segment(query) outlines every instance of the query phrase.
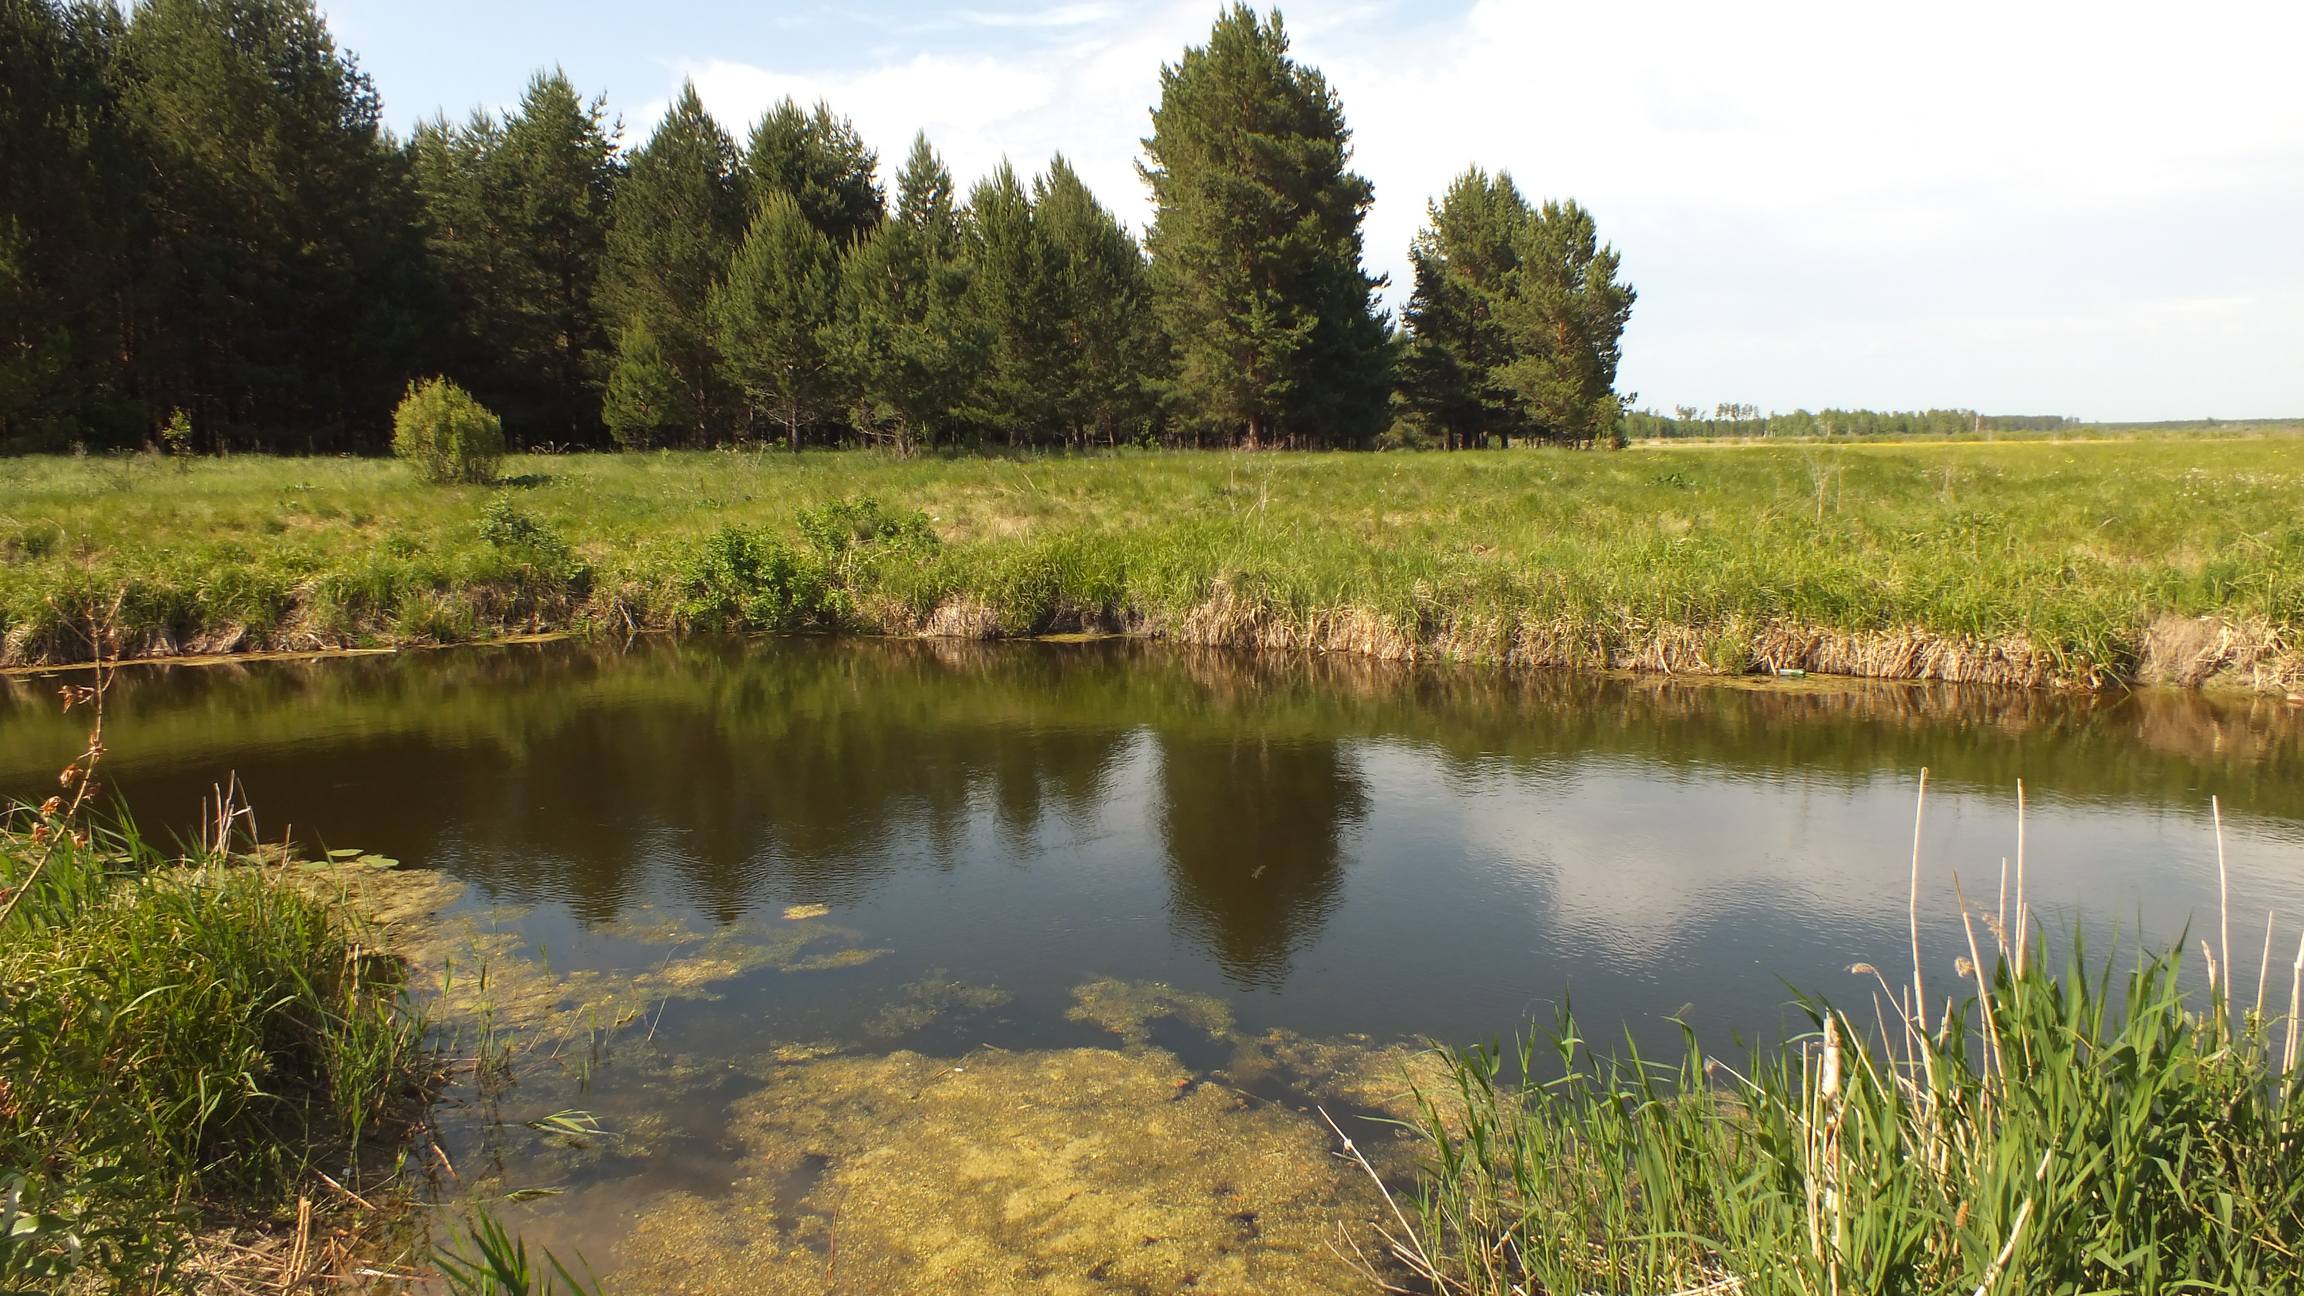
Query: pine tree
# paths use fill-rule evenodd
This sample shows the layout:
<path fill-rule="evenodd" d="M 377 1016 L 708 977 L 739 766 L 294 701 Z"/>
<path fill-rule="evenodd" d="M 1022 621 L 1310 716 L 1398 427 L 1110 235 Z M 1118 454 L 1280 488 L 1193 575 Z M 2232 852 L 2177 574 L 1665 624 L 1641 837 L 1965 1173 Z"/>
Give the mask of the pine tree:
<path fill-rule="evenodd" d="M 522 421 L 521 379 L 509 355 L 508 340 L 517 332 L 513 317 L 518 290 L 515 272 L 519 257 L 505 219 L 507 205 L 501 182 L 501 126 L 492 114 L 477 110 L 460 125 L 440 115 L 415 127 L 406 150 L 410 177 L 423 213 L 428 266 L 450 322 L 436 341 L 436 365 L 493 409 L 512 411 L 515 429 Z"/>
<path fill-rule="evenodd" d="M 840 266 L 833 243 L 810 222 L 794 198 L 781 193 L 771 195 L 759 210 L 722 283 L 710 295 L 709 312 L 726 375 L 744 395 L 751 410 L 783 424 L 790 450 L 799 450 L 804 430 L 835 410 L 841 383 L 836 361 Z"/>
<path fill-rule="evenodd" d="M 604 99 L 584 100 L 558 69 L 532 78 L 518 111 L 505 122 L 494 168 L 503 224 L 509 234 L 513 276 L 508 360 L 526 380 L 528 401 L 504 413 L 516 433 L 595 441 L 600 424 L 598 387 L 604 375 L 608 335 L 597 301 L 618 162 L 605 122 Z"/>
<path fill-rule="evenodd" d="M 1143 257 L 1133 237 L 1094 197 L 1064 157 L 1058 154 L 1034 187 L 1032 233 L 1040 249 L 1038 261 L 1045 278 L 1042 291 L 1052 344 L 1039 377 L 1056 425 L 1083 445 L 1097 437 L 1111 444 L 1147 416 L 1144 370 L 1149 346 Z"/>
<path fill-rule="evenodd" d="M 60 449 L 74 440 L 116 445 L 131 443 L 145 431 L 140 411 L 127 394 L 130 375 L 121 363 L 120 317 L 129 283 L 129 255 L 141 206 L 140 173 L 107 77 L 119 35 L 120 15 L 107 4 L 0 0 L 0 157 L 9 161 L 0 167 L 0 449 Z"/>
<path fill-rule="evenodd" d="M 706 302 L 727 266 L 741 229 L 733 142 L 706 111 L 692 84 L 687 84 L 646 145 L 635 153 L 612 201 L 600 290 L 606 320 L 621 341 L 629 342 L 641 324 L 684 390 L 683 408 L 691 412 L 690 438 L 707 440 L 726 430 L 731 412 Z"/>
<path fill-rule="evenodd" d="M 856 244 L 883 221 L 884 197 L 876 178 L 877 154 L 865 145 L 848 118 L 836 117 L 827 103 L 821 101 L 807 113 L 788 97 L 767 112 L 752 130 L 743 161 L 743 180 L 750 212 L 756 213 L 771 194 L 781 192 L 793 198 L 810 222 L 842 250 Z"/>
<path fill-rule="evenodd" d="M 129 340 L 149 406 L 188 408 L 196 426 L 318 448 L 378 435 L 430 325 L 420 298 L 420 226 L 400 151 L 380 134 L 378 98 L 368 78 L 338 52 L 311 0 L 150 0 L 135 8 L 121 40 L 116 74 L 123 109 L 153 166 L 151 250 Z"/>
<path fill-rule="evenodd" d="M 848 255 L 842 270 L 844 306 L 840 330 L 841 355 L 852 387 L 855 425 L 861 433 L 888 438 L 904 454 L 922 442 L 932 446 L 957 437 L 970 383 L 981 361 L 980 333 L 964 306 L 970 268 L 961 258 L 961 230 L 950 173 L 922 135 L 917 137 L 900 176 L 896 217 L 865 237 Z"/>
<path fill-rule="evenodd" d="M 603 392 L 602 418 L 618 445 L 628 449 L 643 449 L 672 444 L 692 438 L 698 423 L 689 388 L 665 356 L 645 318 L 637 320 L 619 340 Z"/>
<path fill-rule="evenodd" d="M 1458 177 L 1439 201 L 1428 206 L 1428 224 L 1417 236 L 1409 252 L 1416 283 L 1403 315 L 1408 334 L 1400 379 L 1406 405 L 1451 448 L 1481 446 L 1493 434 L 1503 444 L 1529 427 L 1521 402 L 1498 382 L 1498 373 L 1510 356 L 1498 311 L 1520 282 L 1519 244 L 1535 215 L 1508 175 L 1472 167 Z"/>
<path fill-rule="evenodd" d="M 1592 215 L 1573 201 L 1547 204 L 1517 232 L 1514 249 L 1523 270 L 1499 309 L 1501 332 L 1513 356 L 1496 371 L 1497 382 L 1517 397 L 1531 422 L 1548 438 L 1581 445 L 1618 441 L 1618 423 L 1629 397 L 1614 392 L 1621 338 L 1637 294 L 1618 280 L 1621 259 L 1612 247 L 1600 245 Z"/>
<path fill-rule="evenodd" d="M 1162 91 L 1140 170 L 1152 190 L 1156 217 L 1148 239 L 1153 300 L 1175 352 L 1174 394 L 1190 417 L 1250 444 L 1365 445 L 1382 422 L 1389 383 L 1386 321 L 1373 307 L 1374 282 L 1361 269 L 1361 220 L 1373 197 L 1368 181 L 1349 170 L 1349 140 L 1339 100 L 1316 70 L 1293 62 L 1279 15 L 1262 18 L 1238 3 L 1217 20 L 1208 42 L 1162 70 Z"/>
<path fill-rule="evenodd" d="M 969 315 L 984 332 L 985 355 L 971 399 L 974 420 L 1012 445 L 1031 443 L 1052 421 L 1044 372 L 1052 334 L 1043 294 L 1049 278 L 1041 261 L 1042 245 L 1034 238 L 1030 198 L 1011 165 L 1006 160 L 971 189 L 967 224 L 971 270 Z"/>

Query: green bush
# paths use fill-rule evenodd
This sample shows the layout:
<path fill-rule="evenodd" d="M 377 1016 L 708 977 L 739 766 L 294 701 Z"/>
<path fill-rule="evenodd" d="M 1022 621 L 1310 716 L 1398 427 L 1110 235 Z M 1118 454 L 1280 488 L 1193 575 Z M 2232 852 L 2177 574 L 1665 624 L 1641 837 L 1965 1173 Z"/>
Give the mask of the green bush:
<path fill-rule="evenodd" d="M 500 419 L 460 387 L 443 377 L 412 383 L 394 413 L 394 455 L 411 463 L 425 480 L 437 483 L 485 483 L 493 481 L 506 449 Z"/>
<path fill-rule="evenodd" d="M 796 514 L 796 525 L 809 544 L 828 559 L 835 559 L 854 547 L 886 542 L 913 549 L 932 549 L 938 541 L 925 514 L 915 510 L 885 510 L 871 496 L 856 496 L 830 501 L 816 507 L 802 507 Z"/>
<path fill-rule="evenodd" d="M 678 616 L 689 627 L 740 630 L 792 630 L 823 619 L 831 608 L 831 593 L 822 563 L 759 531 L 729 525 L 701 538 L 681 557 L 678 579 Z"/>

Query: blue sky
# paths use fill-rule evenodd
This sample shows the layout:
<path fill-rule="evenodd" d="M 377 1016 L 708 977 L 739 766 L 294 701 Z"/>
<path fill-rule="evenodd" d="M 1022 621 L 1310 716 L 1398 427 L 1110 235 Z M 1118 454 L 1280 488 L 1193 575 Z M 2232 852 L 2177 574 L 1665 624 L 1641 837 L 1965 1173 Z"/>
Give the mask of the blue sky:
<path fill-rule="evenodd" d="M 1406 249 L 1432 195 L 1468 162 L 1510 170 L 1533 197 L 1575 197 L 1594 210 L 1640 293 L 1620 379 L 1649 406 L 1746 402 L 1768 408 L 1960 406 L 2114 419 L 2304 414 L 2304 105 L 2294 89 L 2304 7 L 2293 3 L 1852 5 L 1371 0 L 1283 5 L 1299 57 L 1320 66 L 1340 92 L 1377 200 L 1368 222 L 1368 263 L 1405 293 Z M 1204 36 L 1217 4 L 1025 0 L 969 6 L 597 0 L 320 0 L 338 38 L 374 76 L 396 129 L 434 113 L 510 105 L 535 67 L 558 63 L 642 138 L 685 76 L 735 134 L 783 94 L 828 98 L 892 164 L 923 128 L 966 183 L 1005 155 L 1030 170 L 1061 149 L 1121 216 L 1139 226 L 1149 214 L 1132 166 L 1163 61 Z"/>

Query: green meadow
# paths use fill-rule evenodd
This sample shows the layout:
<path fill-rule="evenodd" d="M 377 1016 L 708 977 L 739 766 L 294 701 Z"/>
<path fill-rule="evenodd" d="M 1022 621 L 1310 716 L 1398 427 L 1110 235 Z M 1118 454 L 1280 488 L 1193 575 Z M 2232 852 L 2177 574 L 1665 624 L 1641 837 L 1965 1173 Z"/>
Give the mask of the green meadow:
<path fill-rule="evenodd" d="M 98 651 L 131 657 L 427 644 L 556 631 L 752 630 L 1004 636 L 1107 630 L 1189 642 L 1517 664 L 1722 673 L 1787 670 L 2054 686 L 2155 682 L 2287 690 L 2304 680 L 2303 440 L 2170 438 L 2116 442 L 1681 448 L 1616 454 L 1544 450 L 1417 454 L 1136 453 L 1004 458 L 749 450 L 509 458 L 495 486 L 427 486 L 402 463 L 368 459 L 102 457 L 0 459 L 0 664 L 23 666 L 85 660 Z"/>

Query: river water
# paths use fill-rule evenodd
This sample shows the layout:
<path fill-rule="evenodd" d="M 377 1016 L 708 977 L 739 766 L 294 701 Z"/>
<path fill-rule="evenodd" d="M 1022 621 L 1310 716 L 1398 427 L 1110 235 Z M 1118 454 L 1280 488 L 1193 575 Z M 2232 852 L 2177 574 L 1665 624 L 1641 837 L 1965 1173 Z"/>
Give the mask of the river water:
<path fill-rule="evenodd" d="M 516 1053 L 508 1080 L 464 1087 L 442 1106 L 434 1187 L 449 1200 L 492 1199 L 531 1238 L 581 1253 L 631 1290 L 1313 1290 L 1349 1288 L 1328 1232 L 1366 1209 L 1306 1111 L 1397 1112 L 1405 1044 L 1503 1039 L 1571 1002 L 1586 1038 L 1666 1046 L 1685 1025 L 1714 1048 L 1801 1028 L 1791 986 L 1867 1003 L 1851 963 L 1904 964 L 1917 784 L 1927 768 L 1919 904 L 1930 975 L 1949 988 L 1964 944 L 1954 880 L 1977 911 L 1997 909 L 2025 785 L 2026 888 L 2047 930 L 2156 941 L 2215 933 L 2218 878 L 2209 797 L 2221 798 L 2240 979 L 2252 987 L 2268 910 L 2292 953 L 2304 904 L 2304 714 L 2276 702 L 2158 694 L 2082 697 L 1906 685 L 1699 682 L 1401 667 L 1332 658 L 1224 655 L 1131 642 L 644 641 L 622 646 L 560 642 L 327 660 L 122 670 L 108 700 L 109 782 L 149 835 L 192 831 L 213 788 L 237 775 L 265 835 L 399 860 L 367 884 L 428 897 L 417 931 L 454 945 L 467 1048 L 487 1028 Z M 78 746 L 80 719 L 55 713 L 53 677 L 0 680 L 0 796 L 36 797 Z M 562 1108 L 592 1112 L 606 1132 L 582 1138 L 525 1123 Z"/>

